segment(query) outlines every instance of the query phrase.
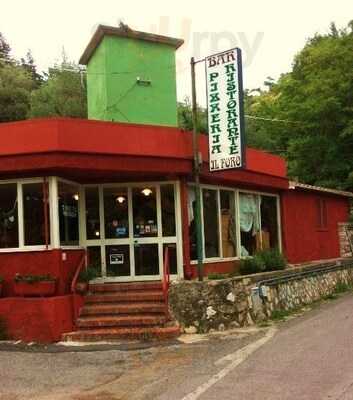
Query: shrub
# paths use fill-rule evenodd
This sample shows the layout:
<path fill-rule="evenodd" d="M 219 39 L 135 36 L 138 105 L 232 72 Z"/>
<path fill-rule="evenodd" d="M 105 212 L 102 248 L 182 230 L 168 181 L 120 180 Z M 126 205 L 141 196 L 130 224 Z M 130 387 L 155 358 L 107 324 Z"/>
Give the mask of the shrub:
<path fill-rule="evenodd" d="M 88 266 L 88 267 L 80 272 L 78 279 L 79 282 L 88 282 L 98 277 L 99 275 L 97 269 L 93 266 Z"/>
<path fill-rule="evenodd" d="M 17 273 L 15 276 L 14 281 L 17 282 L 23 282 L 32 283 L 46 281 L 54 281 L 57 279 L 49 274 L 45 275 L 22 275 Z"/>
<path fill-rule="evenodd" d="M 253 274 L 263 272 L 265 268 L 265 265 L 262 259 L 256 255 L 253 257 L 249 257 L 245 258 L 240 261 L 240 273 L 243 275 Z"/>
<path fill-rule="evenodd" d="M 257 256 L 261 258 L 263 260 L 265 267 L 265 271 L 272 271 L 281 270 L 285 269 L 287 263 L 285 257 L 280 253 L 278 249 L 267 249 L 269 250 L 264 250 L 257 253 Z"/>
<path fill-rule="evenodd" d="M 249 257 L 245 258 L 240 261 L 240 273 L 243 275 L 252 274 L 271 271 L 281 270 L 285 269 L 286 265 L 286 261 L 283 255 L 279 251 L 278 249 L 270 249 L 257 252 L 253 257 Z"/>

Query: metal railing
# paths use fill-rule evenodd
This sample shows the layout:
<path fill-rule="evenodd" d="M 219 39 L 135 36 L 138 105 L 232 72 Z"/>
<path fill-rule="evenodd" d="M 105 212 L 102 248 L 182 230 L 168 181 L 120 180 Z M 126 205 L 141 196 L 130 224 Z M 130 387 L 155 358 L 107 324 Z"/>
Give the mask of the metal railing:
<path fill-rule="evenodd" d="M 78 266 L 76 270 L 73 278 L 71 284 L 71 293 L 75 294 L 76 292 L 76 287 L 79 275 L 83 268 L 87 266 L 87 254 L 86 249 L 83 253 Z"/>

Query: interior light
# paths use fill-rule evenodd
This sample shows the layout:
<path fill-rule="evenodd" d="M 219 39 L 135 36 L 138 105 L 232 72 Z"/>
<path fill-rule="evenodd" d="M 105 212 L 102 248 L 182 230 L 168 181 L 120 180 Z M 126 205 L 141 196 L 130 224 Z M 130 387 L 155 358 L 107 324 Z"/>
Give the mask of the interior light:
<path fill-rule="evenodd" d="M 125 200 L 126 200 L 124 196 L 118 196 L 116 199 L 117 202 L 121 204 L 125 202 Z"/>
<path fill-rule="evenodd" d="M 79 194 L 74 194 L 73 197 L 74 200 L 78 201 L 79 199 Z"/>
<path fill-rule="evenodd" d="M 95 236 L 99 237 L 100 236 L 100 232 L 99 231 L 95 231 Z"/>
<path fill-rule="evenodd" d="M 152 194 L 152 190 L 149 188 L 145 188 L 140 192 L 146 196 L 150 196 Z"/>

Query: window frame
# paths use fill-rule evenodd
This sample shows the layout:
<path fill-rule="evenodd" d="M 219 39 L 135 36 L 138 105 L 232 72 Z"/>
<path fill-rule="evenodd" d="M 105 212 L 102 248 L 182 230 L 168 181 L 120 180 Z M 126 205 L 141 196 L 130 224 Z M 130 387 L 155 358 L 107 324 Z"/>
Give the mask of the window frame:
<path fill-rule="evenodd" d="M 236 188 L 232 187 L 204 184 L 200 184 L 201 194 L 201 218 L 203 258 L 203 263 L 226 262 L 239 260 L 244 257 L 240 257 L 241 250 L 240 214 L 239 199 L 240 193 L 249 194 L 253 194 L 261 196 L 267 196 L 276 198 L 277 220 L 278 248 L 281 253 L 282 251 L 282 237 L 281 233 L 282 231 L 280 195 L 278 194 L 260 191 Z M 217 190 L 218 206 L 218 218 L 219 228 L 218 226 L 220 257 L 205 258 L 204 220 L 203 215 L 203 199 L 202 190 L 204 189 Z M 234 194 L 235 207 L 236 231 L 237 236 L 236 255 L 235 257 L 223 257 L 222 234 L 221 226 L 220 193 L 221 190 L 233 192 Z M 261 231 L 261 215 L 260 202 L 258 202 L 260 220 L 259 222 Z M 188 183 L 188 187 L 194 189 L 195 185 L 193 182 Z M 191 264 L 197 264 L 197 260 L 190 260 Z M 262 235 L 260 235 L 260 242 L 262 246 Z"/>
<path fill-rule="evenodd" d="M 24 229 L 25 225 L 24 220 L 23 188 L 23 185 L 28 184 L 32 184 L 39 183 L 43 184 L 45 181 L 45 177 L 36 177 L 32 178 L 25 178 L 19 179 L 1 180 L 0 185 L 5 184 L 17 184 L 17 195 L 18 207 L 17 211 L 18 223 L 18 247 L 8 248 L 0 248 L 0 253 L 13 253 L 20 252 L 33 251 L 52 250 L 52 229 L 53 229 L 51 208 L 52 198 L 52 182 L 51 184 L 52 177 L 47 177 L 48 187 L 48 195 L 49 209 L 48 216 L 50 233 L 49 238 L 48 247 L 46 244 L 40 245 L 25 245 L 25 238 Z"/>

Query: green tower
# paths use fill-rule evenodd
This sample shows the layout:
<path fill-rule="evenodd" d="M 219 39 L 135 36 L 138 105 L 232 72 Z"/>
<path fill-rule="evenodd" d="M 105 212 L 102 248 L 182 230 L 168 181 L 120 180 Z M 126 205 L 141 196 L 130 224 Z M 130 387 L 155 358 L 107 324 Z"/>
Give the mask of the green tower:
<path fill-rule="evenodd" d="M 118 27 L 111 27 L 99 25 L 80 60 L 80 64 L 87 65 L 88 118 L 109 121 L 171 126 L 177 126 L 176 68 L 175 63 L 175 51 L 183 44 L 183 40 L 142 32 L 135 31 L 123 24 Z"/>

